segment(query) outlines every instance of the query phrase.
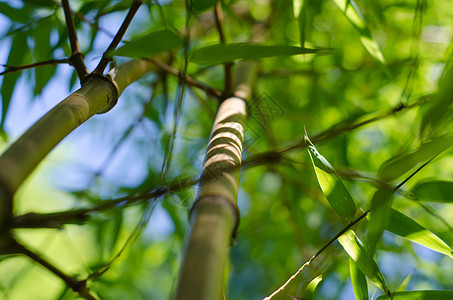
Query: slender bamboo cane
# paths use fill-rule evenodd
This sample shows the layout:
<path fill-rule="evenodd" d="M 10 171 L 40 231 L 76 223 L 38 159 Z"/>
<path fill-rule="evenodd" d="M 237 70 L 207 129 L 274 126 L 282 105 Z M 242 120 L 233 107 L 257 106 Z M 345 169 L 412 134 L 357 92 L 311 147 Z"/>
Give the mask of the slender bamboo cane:
<path fill-rule="evenodd" d="M 239 65 L 236 74 L 235 96 L 225 99 L 219 106 L 207 150 L 197 198 L 192 208 L 190 217 L 192 227 L 188 240 L 175 297 L 178 300 L 214 300 L 221 299 L 223 289 L 224 275 L 228 247 L 239 223 L 239 212 L 236 204 L 238 191 L 240 168 L 234 168 L 241 165 L 243 133 L 244 129 L 244 119 L 246 115 L 246 99 L 250 98 L 250 87 L 255 76 L 257 66 L 255 62 L 247 62 Z"/>
<path fill-rule="evenodd" d="M 11 226 L 12 212 L 12 198 L 15 192 L 25 179 L 48 153 L 64 138 L 76 128 L 95 114 L 109 110 L 116 102 L 118 97 L 127 86 L 140 78 L 146 73 L 157 68 L 154 64 L 146 60 L 134 60 L 119 67 L 114 82 L 100 75 L 89 76 L 81 88 L 69 96 L 57 105 L 28 130 L 1 155 L 0 160 L 0 233 L 5 231 Z"/>

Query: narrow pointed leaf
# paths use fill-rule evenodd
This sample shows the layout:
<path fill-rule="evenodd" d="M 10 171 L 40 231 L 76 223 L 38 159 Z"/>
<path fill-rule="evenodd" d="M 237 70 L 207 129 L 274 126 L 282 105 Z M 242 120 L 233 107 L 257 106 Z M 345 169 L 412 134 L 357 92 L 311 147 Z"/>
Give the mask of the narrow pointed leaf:
<path fill-rule="evenodd" d="M 191 3 L 191 8 L 194 12 L 199 13 L 211 8 L 212 7 L 217 3 L 217 0 L 192 0 Z"/>
<path fill-rule="evenodd" d="M 294 0 L 293 3 L 294 15 L 296 19 L 297 17 L 299 28 L 300 44 L 302 48 L 304 48 L 306 35 L 307 19 L 307 1 L 303 0 Z"/>
<path fill-rule="evenodd" d="M 203 47 L 198 49 L 193 52 L 190 58 L 192 62 L 203 64 L 214 64 L 234 61 L 239 59 L 243 60 L 247 60 L 278 56 L 286 56 L 313 53 L 327 53 L 327 49 L 310 49 L 292 46 L 282 45 L 274 46 L 249 43 L 235 43 L 233 44 L 216 44 Z"/>
<path fill-rule="evenodd" d="M 11 48 L 7 62 L 7 65 L 12 66 L 18 66 L 23 64 L 26 54 L 28 50 L 27 41 L 27 34 L 24 32 L 19 32 L 13 39 Z M 4 76 L 0 92 L 2 97 L 2 116 L 0 126 L 2 129 L 4 124 L 6 115 L 8 110 L 11 98 L 17 81 L 21 74 L 20 72 L 15 72 L 13 73 L 7 74 Z"/>
<path fill-rule="evenodd" d="M 356 235 L 353 230 L 349 230 L 337 239 L 342 246 L 355 263 L 365 276 L 369 278 L 375 285 L 383 291 L 387 293 L 389 291 L 384 278 L 372 256 L 363 245 Z"/>
<path fill-rule="evenodd" d="M 323 275 L 321 274 L 313 279 L 308 285 L 305 289 L 303 293 L 301 298 L 298 299 L 312 299 L 314 292 L 315 294 L 316 289 L 319 284 L 323 279 Z"/>
<path fill-rule="evenodd" d="M 420 300 L 449 300 L 453 299 L 453 291 L 428 290 L 422 290 L 418 291 L 412 291 L 396 292 L 392 294 L 393 298 L 391 298 L 387 295 L 383 295 L 379 296 L 376 300 L 384 300 L 388 299 L 399 300 L 415 300 L 413 299 Z"/>
<path fill-rule="evenodd" d="M 380 178 L 385 181 L 391 181 L 398 178 L 418 165 L 426 161 L 439 154 L 448 148 L 453 144 L 453 136 L 445 136 L 436 139 L 424 144 L 415 150 L 408 153 L 401 154 L 394 157 L 390 159 L 383 163 L 378 173 Z"/>
<path fill-rule="evenodd" d="M 413 188 L 411 192 L 415 196 L 416 200 L 425 201 L 437 202 L 448 203 L 453 203 L 453 181 L 448 181 L 435 180 L 431 181 L 427 181 L 420 183 L 416 184 Z"/>
<path fill-rule="evenodd" d="M 298 18 L 305 1 L 303 0 L 293 0 L 293 13 L 295 18 Z"/>
<path fill-rule="evenodd" d="M 171 30 L 167 29 L 157 31 L 153 32 L 140 37 L 129 42 L 125 45 L 119 48 L 113 52 L 113 55 L 130 57 L 133 58 L 145 58 L 150 57 L 158 53 L 175 49 L 181 47 L 183 43 L 182 37 L 176 33 Z"/>
<path fill-rule="evenodd" d="M 45 20 L 38 23 L 35 28 L 33 32 L 35 45 L 34 50 L 34 56 L 36 61 L 42 61 L 50 59 L 52 56 L 53 49 L 51 47 L 51 40 L 50 38 L 52 30 L 55 26 L 53 18 L 49 18 Z M 34 68 L 35 77 L 35 81 L 34 94 L 36 95 L 40 94 L 49 81 L 54 75 L 56 70 L 56 66 L 45 66 L 41 67 Z"/>
<path fill-rule="evenodd" d="M 355 263 L 351 257 L 349 260 L 350 275 L 353 288 L 354 292 L 354 294 L 357 300 L 368 300 L 368 290 L 366 278 L 365 276 L 360 270 Z"/>
<path fill-rule="evenodd" d="M 334 1 L 344 14 L 345 16 L 358 32 L 360 35 L 360 39 L 362 43 L 369 53 L 379 62 L 385 67 L 386 64 L 384 57 L 377 43 L 373 38 L 367 26 L 363 19 L 362 14 L 356 4 L 353 0 L 334 0 Z"/>
<path fill-rule="evenodd" d="M 396 291 L 405 291 L 407 286 L 407 285 L 412 277 L 412 273 L 410 273 L 403 281 L 397 289 Z"/>
<path fill-rule="evenodd" d="M 0 2 L 0 14 L 2 14 L 7 17 L 13 22 L 26 23 L 30 21 L 30 15 L 27 13 L 30 11 L 27 11 L 26 6 L 24 8 L 20 9 L 15 8 L 8 4 L 9 3 Z M 26 10 L 26 12 L 23 11 Z"/>
<path fill-rule="evenodd" d="M 438 91 L 428 105 L 424 108 L 422 108 L 422 118 L 420 126 L 420 131 L 422 136 L 434 134 L 441 130 L 445 132 L 451 132 L 451 122 L 453 118 L 453 85 L 451 84 L 453 81 L 453 52 L 448 59 L 447 63 L 444 68 L 441 76 L 438 82 Z"/>
<path fill-rule="evenodd" d="M 352 197 L 332 166 L 317 150 L 313 145 L 309 145 L 307 148 L 316 174 L 318 182 L 324 194 L 335 212 L 342 218 L 350 221 L 356 212 L 356 205 Z"/>
<path fill-rule="evenodd" d="M 385 228 L 389 220 L 390 214 L 391 201 L 393 197 L 393 191 L 386 188 L 381 188 L 375 192 L 371 201 L 371 211 L 369 215 L 369 223 L 367 237 L 370 253 L 374 254 L 381 239 Z"/>
<path fill-rule="evenodd" d="M 386 229 L 392 233 L 424 246 L 442 254 L 449 256 L 451 258 L 453 258 L 452 248 L 436 235 L 416 222 L 411 218 L 396 210 L 391 209 L 390 221 Z"/>

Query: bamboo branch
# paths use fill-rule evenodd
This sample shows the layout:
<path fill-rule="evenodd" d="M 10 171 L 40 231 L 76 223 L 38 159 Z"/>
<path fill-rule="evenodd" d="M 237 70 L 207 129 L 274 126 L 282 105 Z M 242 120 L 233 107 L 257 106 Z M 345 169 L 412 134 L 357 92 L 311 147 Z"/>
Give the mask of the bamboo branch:
<path fill-rule="evenodd" d="M 169 186 L 159 187 L 150 192 L 134 196 L 127 196 L 109 200 L 104 200 L 97 205 L 92 207 L 52 213 L 29 213 L 15 217 L 12 223 L 12 228 L 60 228 L 66 224 L 82 224 L 89 219 L 91 213 L 104 211 L 110 209 L 119 207 L 123 208 L 133 204 L 162 196 L 168 193 L 177 191 L 182 188 L 192 186 L 198 183 L 198 179 L 189 178 Z"/>
<path fill-rule="evenodd" d="M 209 95 L 213 97 L 218 99 L 222 96 L 222 92 L 216 89 L 201 82 L 200 82 L 186 74 L 181 74 L 181 72 L 160 60 L 154 58 L 150 58 L 146 60 L 148 60 L 166 72 L 173 75 L 183 79 L 185 82 L 191 86 L 196 87 L 205 92 Z"/>
<path fill-rule="evenodd" d="M 75 69 L 81 82 L 89 73 L 89 72 L 84 63 L 84 56 L 81 51 L 80 46 L 78 42 L 77 35 L 74 22 L 68 0 L 61 0 L 64 11 L 65 18 L 72 53 L 69 59 L 70 63 Z"/>
<path fill-rule="evenodd" d="M 95 68 L 94 73 L 101 74 L 103 73 L 108 63 L 111 59 L 109 56 L 111 51 L 115 50 L 118 45 L 121 41 L 134 16 L 143 2 L 143 0 L 134 0 L 120 28 L 113 39 L 111 43 L 103 54 L 102 58 L 97 67 Z"/>
<path fill-rule="evenodd" d="M 1 72 L 0 71 L 0 76 L 3 75 L 14 72 L 32 68 L 49 65 L 55 65 L 60 64 L 69 63 L 70 58 L 67 58 L 63 59 L 52 59 L 44 61 L 37 62 L 25 65 L 17 66 L 2 65 L 7 69 L 5 71 Z"/>
<path fill-rule="evenodd" d="M 61 279 L 75 292 L 79 294 L 83 298 L 89 300 L 97 300 L 90 292 L 86 285 L 86 281 L 82 281 L 78 280 L 74 277 L 66 274 L 58 268 L 34 252 L 30 250 L 23 245 L 16 242 L 17 252 L 24 255 L 28 257 L 48 270 Z"/>

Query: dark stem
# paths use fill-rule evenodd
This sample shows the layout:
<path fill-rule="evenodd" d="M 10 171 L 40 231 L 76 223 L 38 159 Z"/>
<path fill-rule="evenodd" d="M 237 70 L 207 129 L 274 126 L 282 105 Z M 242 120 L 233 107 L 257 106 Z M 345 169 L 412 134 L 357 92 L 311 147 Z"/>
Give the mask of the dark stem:
<path fill-rule="evenodd" d="M 82 298 L 90 300 L 96 300 L 96 298 L 90 294 L 89 290 L 86 286 L 86 281 L 79 281 L 74 277 L 68 275 L 40 256 L 32 251 L 28 249 L 23 245 L 17 242 L 17 249 L 18 253 L 22 254 L 28 257 L 42 266 L 47 269 L 58 277 L 62 279 L 73 291 L 79 294 Z"/>
<path fill-rule="evenodd" d="M 33 63 L 25 65 L 17 66 L 13 66 L 5 65 L 3 66 L 7 69 L 5 71 L 1 72 L 0 71 L 0 75 L 3 75 L 14 72 L 37 67 L 42 66 L 51 65 L 55 65 L 60 64 L 69 63 L 69 58 L 64 58 L 66 59 L 54 59 L 38 62 Z"/>
<path fill-rule="evenodd" d="M 225 98 L 231 96 L 233 93 L 233 71 L 232 73 L 233 63 L 229 62 L 224 64 L 224 96 Z M 221 5 L 221 4 L 220 0 L 216 5 L 214 11 L 215 22 L 219 37 L 222 44 L 226 44 L 226 40 L 223 28 L 223 17 Z"/>
<path fill-rule="evenodd" d="M 78 41 L 74 22 L 68 0 L 62 0 L 62 5 L 64 10 L 66 25 L 67 26 L 69 39 L 72 53 L 69 59 L 70 64 L 74 67 L 81 82 L 89 73 L 89 72 L 84 63 L 84 56 L 81 51 Z"/>
<path fill-rule="evenodd" d="M 143 2 L 142 0 L 134 0 L 123 22 L 108 48 L 103 54 L 103 56 L 97 67 L 95 68 L 94 73 L 101 74 L 103 73 L 109 61 L 111 61 L 111 57 L 109 57 L 111 51 L 115 50 L 118 45 L 121 41 L 124 35 L 134 16 Z"/>
<path fill-rule="evenodd" d="M 220 99 L 222 95 L 222 92 L 212 87 L 200 82 L 186 74 L 182 74 L 178 70 L 159 60 L 152 58 L 146 59 L 151 62 L 166 72 L 175 76 L 182 78 L 185 82 L 191 86 L 196 87 L 202 90 L 208 94 L 209 95 L 217 99 Z"/>

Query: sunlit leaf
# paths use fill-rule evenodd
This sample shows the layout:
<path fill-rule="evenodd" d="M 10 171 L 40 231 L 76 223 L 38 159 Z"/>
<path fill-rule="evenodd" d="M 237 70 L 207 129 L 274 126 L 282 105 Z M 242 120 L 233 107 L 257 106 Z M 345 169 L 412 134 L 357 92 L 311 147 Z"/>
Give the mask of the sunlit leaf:
<path fill-rule="evenodd" d="M 387 293 L 389 291 L 384 278 L 377 265 L 373 258 L 356 235 L 353 230 L 349 230 L 339 237 L 338 240 L 345 250 L 365 276 L 369 279 L 379 288 L 383 291 Z"/>
<path fill-rule="evenodd" d="M 386 229 L 392 233 L 424 246 L 430 249 L 448 256 L 453 259 L 453 255 L 451 247 L 445 243 L 445 242 L 432 232 L 425 228 L 409 217 L 398 211 L 391 208 L 391 212 L 390 221 Z"/>
<path fill-rule="evenodd" d="M 439 131 L 443 130 L 447 130 L 447 132 L 451 132 L 451 124 L 453 117 L 453 54 L 451 54 L 444 68 L 438 84 L 438 91 L 434 96 L 431 102 L 426 107 L 422 109 L 422 118 L 420 126 L 420 129 L 422 136 L 435 134 Z"/>
<path fill-rule="evenodd" d="M 182 37 L 173 31 L 168 29 L 163 29 L 165 30 L 156 31 L 145 35 L 131 41 L 114 51 L 113 55 L 130 57 L 137 58 L 145 58 L 150 57 L 156 54 L 165 51 L 169 51 L 181 47 L 183 43 Z"/>
<path fill-rule="evenodd" d="M 410 273 L 403 281 L 397 289 L 396 291 L 405 291 L 407 286 L 407 285 L 412 277 L 412 273 Z"/>
<path fill-rule="evenodd" d="M 453 202 L 453 181 L 431 180 L 433 181 L 425 181 L 417 184 L 412 188 L 411 193 L 415 196 L 416 200 L 436 202 L 451 203 Z"/>
<path fill-rule="evenodd" d="M 366 278 L 365 276 L 360 270 L 355 263 L 351 257 L 349 260 L 350 275 L 353 288 L 354 292 L 354 294 L 357 300 L 368 300 L 368 290 Z"/>
<path fill-rule="evenodd" d="M 383 163 L 378 173 L 380 178 L 385 181 L 391 181 L 398 178 L 418 165 L 432 158 L 445 150 L 450 147 L 453 143 L 453 136 L 445 136 L 436 139 L 424 144 L 415 150 L 408 153 L 404 153 L 396 156 L 390 159 Z"/>
<path fill-rule="evenodd" d="M 300 299 L 312 299 L 314 292 L 315 294 L 316 289 L 321 281 L 323 280 L 323 275 L 321 274 L 313 279 L 308 285 L 305 289 Z"/>
<path fill-rule="evenodd" d="M 364 46 L 373 57 L 383 65 L 387 64 L 386 63 L 384 57 L 377 43 L 373 38 L 365 22 L 364 22 L 362 14 L 359 9 L 354 0 L 334 0 L 334 1 L 344 14 L 349 21 L 354 27 L 360 35 L 360 40 Z"/>
<path fill-rule="evenodd" d="M 390 214 L 391 201 L 393 196 L 393 191 L 387 188 L 381 188 L 375 192 L 371 201 L 371 211 L 369 215 L 369 223 L 367 237 L 370 252 L 374 254 L 379 243 L 382 237 L 385 227 L 388 222 Z"/>
<path fill-rule="evenodd" d="M 327 50 L 321 49 L 308 49 L 299 47 L 283 45 L 276 46 L 248 43 L 238 43 L 236 44 L 216 44 L 203 47 L 198 49 L 193 52 L 190 58 L 192 62 L 203 64 L 214 64 L 233 61 L 238 59 L 243 60 L 254 60 L 262 58 L 278 56 L 287 56 L 314 53 L 327 53 Z"/>
<path fill-rule="evenodd" d="M 215 6 L 218 0 L 192 0 L 191 3 L 191 8 L 194 12 L 199 13 L 211 8 L 211 7 Z"/>
<path fill-rule="evenodd" d="M 307 148 L 320 186 L 324 194 L 335 212 L 341 217 L 349 221 L 355 214 L 356 210 L 356 206 L 352 197 L 342 181 L 332 166 L 317 150 L 313 144 L 309 141 L 306 135 L 306 139 L 310 144 Z"/>
<path fill-rule="evenodd" d="M 387 295 L 383 295 L 379 296 L 376 300 L 387 300 L 385 299 L 401 300 L 449 300 L 453 299 L 453 291 L 428 290 L 421 290 L 419 291 L 405 291 L 392 293 L 392 299 Z"/>
<path fill-rule="evenodd" d="M 303 0 L 293 0 L 293 13 L 295 18 L 298 18 L 305 1 Z"/>

